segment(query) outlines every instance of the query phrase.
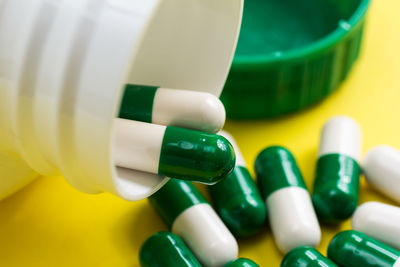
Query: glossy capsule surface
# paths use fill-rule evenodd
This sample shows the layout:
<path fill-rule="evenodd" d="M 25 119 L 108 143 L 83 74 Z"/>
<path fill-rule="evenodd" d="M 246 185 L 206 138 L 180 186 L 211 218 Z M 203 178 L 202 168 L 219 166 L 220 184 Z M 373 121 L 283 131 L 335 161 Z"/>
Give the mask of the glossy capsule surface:
<path fill-rule="evenodd" d="M 218 216 L 204 197 L 192 183 L 183 180 L 171 179 L 166 185 L 149 198 L 149 202 L 170 229 L 176 234 L 182 238 L 200 262 L 206 266 L 221 266 L 232 260 L 236 259 L 238 254 L 238 245 L 234 237 Z"/>
<path fill-rule="evenodd" d="M 361 149 L 361 130 L 357 123 L 351 118 L 344 116 L 337 116 L 329 120 L 324 126 L 322 131 L 314 185 L 314 189 L 312 197 L 313 204 L 320 220 L 329 223 L 337 223 L 350 217 L 356 209 L 358 203 L 359 183 L 359 179 L 361 171 L 359 164 Z"/>
<path fill-rule="evenodd" d="M 184 178 L 188 180 L 202 182 L 208 184 L 214 184 L 229 175 L 232 171 L 234 167 L 236 158 L 234 150 L 232 146 L 227 139 L 219 135 L 211 134 L 175 127 L 167 127 L 163 139 L 160 156 L 158 173 L 173 178 Z"/>
<path fill-rule="evenodd" d="M 347 231 L 344 231 L 336 235 L 331 241 L 328 248 L 328 257 L 340 266 L 347 267 L 399 267 L 400 265 L 399 256 L 400 258 L 400 252 L 389 246 L 373 238 L 355 230 L 351 230 Z"/>
<path fill-rule="evenodd" d="M 352 227 L 353 229 L 364 233 L 376 239 L 397 249 L 400 249 L 400 207 L 379 202 L 371 201 L 372 202 L 367 202 L 359 206 L 355 212 L 352 218 Z"/>
<path fill-rule="evenodd" d="M 366 154 L 364 158 L 363 165 L 363 169 L 365 176 L 367 182 L 379 192 L 400 204 L 400 151 L 393 147 L 386 145 L 380 145 L 369 150 Z"/>
<path fill-rule="evenodd" d="M 125 87 L 124 94 L 121 103 L 119 117 L 124 119 L 135 120 L 167 126 L 175 126 L 212 133 L 218 132 L 223 126 L 225 122 L 225 110 L 224 106 L 217 96 L 209 93 L 196 91 L 161 88 L 154 86 L 149 86 L 130 84 Z"/>
<path fill-rule="evenodd" d="M 201 265 L 190 250 L 182 240 L 180 237 L 173 233 L 164 231 L 154 234 L 146 240 L 141 247 L 139 254 L 140 267 L 161 267 L 159 266 L 168 267 L 201 267 Z"/>
<path fill-rule="evenodd" d="M 258 267 L 260 266 L 253 261 L 249 259 L 243 258 L 239 258 L 224 265 L 224 267 Z"/>
<path fill-rule="evenodd" d="M 232 172 L 235 164 L 235 154 L 232 145 L 222 136 L 170 126 L 165 126 L 123 119 L 115 119 L 115 134 L 113 152 L 115 165 L 117 166 L 179 179 L 201 182 L 207 184 L 213 184 L 224 178 Z"/>
<path fill-rule="evenodd" d="M 294 157 L 288 149 L 278 146 L 273 146 L 265 149 L 258 155 L 255 164 L 255 171 L 257 175 L 258 183 L 265 200 L 268 212 L 268 216 L 273 235 L 276 243 L 281 252 L 286 253 L 294 248 L 301 246 L 310 246 L 314 247 L 319 244 L 321 236 L 321 232 L 317 218 L 312 205 L 310 196 Z"/>
<path fill-rule="evenodd" d="M 221 218 L 235 236 L 242 237 L 247 237 L 256 234 L 265 223 L 267 217 L 265 204 L 258 189 L 256 184 L 251 176 L 243 157 L 238 146 L 232 136 L 226 132 L 222 131 L 219 134 L 225 137 L 231 143 L 234 148 L 236 156 L 236 165 L 232 173 L 226 178 L 214 185 L 208 187 L 211 197 L 217 211 Z"/>
<path fill-rule="evenodd" d="M 311 247 L 299 247 L 292 250 L 286 254 L 281 264 L 281 267 L 333 267 L 337 267 L 337 265 L 329 259 L 323 255 L 315 249 Z"/>

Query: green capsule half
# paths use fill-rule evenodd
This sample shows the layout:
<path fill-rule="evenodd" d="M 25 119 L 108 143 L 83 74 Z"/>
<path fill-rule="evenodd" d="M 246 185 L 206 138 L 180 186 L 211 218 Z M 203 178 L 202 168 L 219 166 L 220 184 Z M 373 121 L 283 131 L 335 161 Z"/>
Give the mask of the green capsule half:
<path fill-rule="evenodd" d="M 231 261 L 224 265 L 224 267 L 259 267 L 259 265 L 252 261 L 252 260 L 244 258 L 241 258 Z"/>
<path fill-rule="evenodd" d="M 281 267 L 312 267 L 310 266 L 317 267 L 337 267 L 337 265 L 329 259 L 324 256 L 314 248 L 305 246 L 306 247 L 299 247 L 292 250 L 284 256 Z"/>
<path fill-rule="evenodd" d="M 298 167 L 295 159 L 290 151 L 283 147 L 277 146 L 270 146 L 259 153 L 255 162 L 255 171 L 257 175 L 259 187 L 265 199 L 266 199 L 274 192 L 280 189 L 292 186 L 299 187 L 307 190 L 306 186 L 301 173 Z"/>
<path fill-rule="evenodd" d="M 304 246 L 316 247 L 319 243 L 321 238 L 321 230 L 314 210 L 312 204 L 310 196 L 294 157 L 287 149 L 277 146 L 272 146 L 263 150 L 257 157 L 255 163 L 255 171 L 257 175 L 258 183 L 265 198 L 265 201 L 268 212 L 269 223 L 277 246 L 282 253 L 286 253 L 297 247 Z"/>
<path fill-rule="evenodd" d="M 190 182 L 185 181 L 176 179 L 170 179 L 163 187 L 154 194 L 148 198 L 150 204 L 156 211 L 160 216 L 166 225 L 171 229 L 172 226 L 175 220 L 182 212 L 191 207 L 195 205 L 208 202 L 196 187 Z"/>
<path fill-rule="evenodd" d="M 361 145 L 361 130 L 358 124 L 351 118 L 344 116 L 338 116 L 332 118 L 325 123 L 322 131 L 314 184 L 314 190 L 312 196 L 313 205 L 320 220 L 329 223 L 338 223 L 351 217 L 355 210 L 358 204 L 359 182 L 361 169 L 357 161 L 360 157 Z"/>
<path fill-rule="evenodd" d="M 361 171 L 361 169 L 355 160 L 349 156 L 337 154 L 331 154 L 322 156 L 318 159 L 316 171 L 316 177 L 314 183 L 314 190 L 312 195 L 312 199 L 314 207 L 320 220 L 330 223 L 337 223 L 351 217 L 357 207 L 358 202 L 359 184 L 359 178 Z"/>
<path fill-rule="evenodd" d="M 396 267 L 400 266 L 400 252 L 387 245 L 368 236 L 360 232 L 352 230 L 344 231 L 336 235 L 331 241 L 328 248 L 328 257 L 340 266 L 347 267 Z"/>
<path fill-rule="evenodd" d="M 139 253 L 139 259 L 141 267 L 201 267 L 201 265 L 193 254 L 180 237 L 170 232 L 163 231 L 155 234 L 148 238 L 142 246 Z"/>
<path fill-rule="evenodd" d="M 247 168 L 240 166 L 236 166 L 231 174 L 219 183 L 208 187 L 211 197 L 217 211 L 221 218 L 235 236 L 242 237 L 247 237 L 253 235 L 258 232 L 265 223 L 267 215 L 265 204 L 258 190 L 258 189 Z"/>
<path fill-rule="evenodd" d="M 119 117 L 125 119 L 141 121 L 151 123 L 152 121 L 153 104 L 155 95 L 159 87 L 150 86 L 136 85 L 126 85 L 120 108 Z"/>
<path fill-rule="evenodd" d="M 199 182 L 207 184 L 214 184 L 229 175 L 232 171 L 235 165 L 236 156 L 233 148 L 229 141 L 220 135 L 211 134 L 182 128 L 170 126 L 166 128 L 162 144 L 159 165 L 158 173 L 165 176 Z"/>

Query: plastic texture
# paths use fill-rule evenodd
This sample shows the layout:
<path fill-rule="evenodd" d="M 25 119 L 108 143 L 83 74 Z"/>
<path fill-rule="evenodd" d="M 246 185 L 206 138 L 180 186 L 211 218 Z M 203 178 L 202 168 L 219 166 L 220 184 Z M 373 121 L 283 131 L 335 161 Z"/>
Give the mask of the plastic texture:
<path fill-rule="evenodd" d="M 317 250 L 311 247 L 299 247 L 292 250 L 288 253 L 284 257 L 280 266 L 283 267 L 337 267 L 337 265 L 329 259 L 324 256 Z"/>
<path fill-rule="evenodd" d="M 316 178 L 314 182 L 314 190 L 312 196 L 313 204 L 320 220 L 330 223 L 337 223 L 349 218 L 354 212 L 357 207 L 358 202 L 359 184 L 361 169 L 357 162 L 352 158 L 344 155 L 336 154 L 328 154 L 319 158 L 317 162 L 316 174 Z"/>
<path fill-rule="evenodd" d="M 118 114 L 123 91 L 126 84 L 147 84 L 198 91 L 206 91 L 218 96 L 222 89 L 232 60 L 241 21 L 243 0 L 224 0 L 216 2 L 211 0 L 186 0 L 170 1 L 156 0 L 140 1 L 109 0 L 105 1 L 75 0 L 68 1 L 22 0 L 3 0 L 1 11 L 8 15 L 0 17 L 0 110 L 0 166 L 8 166 L 1 169 L 0 199 L 23 187 L 38 174 L 49 175 L 63 174 L 72 186 L 86 193 L 110 192 L 129 200 L 138 200 L 150 195 L 166 182 L 165 178 L 154 176 L 149 180 L 148 175 L 131 170 L 117 169 L 113 163 L 113 123 Z"/>
<path fill-rule="evenodd" d="M 399 265 L 398 261 L 400 256 L 400 252 L 379 241 L 376 240 L 360 232 L 351 230 L 338 233 L 331 241 L 328 248 L 328 257 L 341 266 L 346 267 L 357 267 L 361 266 L 366 267 L 374 267 L 378 266 L 383 267 L 398 267 Z"/>
<path fill-rule="evenodd" d="M 265 200 L 275 191 L 285 187 L 294 186 L 303 188 L 307 190 L 304 180 L 293 155 L 285 148 L 278 146 L 271 146 L 260 152 L 256 159 L 254 167 L 257 175 L 257 182 Z"/>
<path fill-rule="evenodd" d="M 174 179 L 172 179 L 167 183 L 159 190 L 154 194 L 148 198 L 151 205 L 157 212 L 168 227 L 171 228 L 175 220 L 183 211 L 192 206 L 203 203 L 208 203 L 204 197 L 197 189 L 192 183 Z"/>
<path fill-rule="evenodd" d="M 163 231 L 155 234 L 148 238 L 142 246 L 140 250 L 139 255 L 140 263 L 141 267 L 155 267 L 159 266 L 170 267 L 200 267 L 202 266 L 198 261 L 193 254 L 180 237 L 170 232 Z"/>
<path fill-rule="evenodd" d="M 247 118 L 273 117 L 278 115 L 296 111 L 309 106 L 321 100 L 336 90 L 342 82 L 348 75 L 359 55 L 366 15 L 370 0 L 357 0 L 323 1 L 309 0 L 300 2 L 295 0 L 285 1 L 275 0 L 269 1 L 259 0 L 245 1 L 243 24 L 235 57 L 221 98 L 225 105 L 228 117 L 240 119 Z"/>
<path fill-rule="evenodd" d="M 170 177 L 190 180 L 208 184 L 214 184 L 224 178 L 231 173 L 235 165 L 235 153 L 233 148 L 227 139 L 219 135 L 210 134 L 171 126 L 166 128 L 162 144 L 160 156 L 158 173 Z"/>

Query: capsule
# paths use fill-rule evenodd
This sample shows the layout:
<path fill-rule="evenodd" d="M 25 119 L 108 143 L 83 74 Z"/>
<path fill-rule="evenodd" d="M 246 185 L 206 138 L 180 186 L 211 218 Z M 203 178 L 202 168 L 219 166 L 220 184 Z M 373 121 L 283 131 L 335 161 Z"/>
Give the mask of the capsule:
<path fill-rule="evenodd" d="M 206 266 L 222 266 L 228 262 L 237 258 L 238 252 L 238 245 L 234 237 L 215 212 L 203 196 L 192 183 L 183 180 L 171 179 L 165 186 L 149 198 L 150 203 L 173 233 L 179 235 L 185 242 L 202 264 Z"/>
<path fill-rule="evenodd" d="M 114 156 L 114 161 L 117 166 L 175 178 L 199 182 L 207 184 L 214 184 L 231 173 L 235 164 L 235 154 L 232 145 L 222 136 L 170 126 L 169 127 L 123 119 L 116 119 L 115 123 Z"/>
<path fill-rule="evenodd" d="M 306 247 L 299 247 L 292 250 L 287 254 L 285 256 L 281 264 L 281 267 L 307 267 L 311 266 L 320 267 L 337 267 L 337 265 L 329 259 L 323 255 L 314 248 L 305 246 Z"/>
<path fill-rule="evenodd" d="M 337 223 L 350 217 L 357 207 L 358 199 L 360 172 L 359 160 L 361 151 L 361 131 L 358 125 L 353 119 L 343 116 L 339 116 L 331 119 L 324 125 L 322 132 L 314 184 L 314 190 L 312 196 L 312 201 L 317 214 L 320 220 L 329 223 Z"/>
<path fill-rule="evenodd" d="M 352 227 L 353 229 L 364 233 L 399 250 L 400 248 L 400 207 L 398 207 L 378 202 L 368 202 L 359 206 L 355 212 L 352 219 Z"/>
<path fill-rule="evenodd" d="M 154 234 L 148 238 L 142 246 L 139 253 L 139 259 L 141 267 L 157 267 L 161 266 L 166 267 L 201 267 L 201 265 L 190 250 L 182 240 L 181 238 L 173 233 L 165 231 Z"/>
<path fill-rule="evenodd" d="M 269 213 L 269 220 L 274 238 L 278 248 L 284 253 L 286 253 L 294 248 L 301 246 L 310 246 L 314 247 L 318 245 L 320 241 L 321 235 L 320 227 L 312 205 L 310 196 L 299 169 L 293 156 L 287 149 L 277 146 L 273 146 L 265 149 L 259 154 L 255 162 L 255 171 L 257 175 L 258 183 L 265 200 L 266 206 Z"/>
<path fill-rule="evenodd" d="M 363 169 L 367 182 L 375 188 L 380 192 L 400 204 L 400 151 L 396 149 L 386 145 L 382 145 L 374 148 L 367 152 L 363 162 Z"/>
<path fill-rule="evenodd" d="M 121 118 L 140 121 L 168 126 L 174 126 L 192 129 L 212 133 L 217 133 L 223 126 L 225 122 L 225 110 L 223 105 L 219 98 L 209 93 L 203 92 L 162 88 L 151 86 L 147 86 L 130 84 L 126 86 L 121 104 L 119 116 Z"/>
<path fill-rule="evenodd" d="M 360 232 L 352 230 L 348 231 L 345 231 L 338 234 L 332 239 L 328 247 L 328 257 L 340 266 L 347 267 L 400 267 L 400 252 L 387 245 L 368 236 Z"/>
<path fill-rule="evenodd" d="M 242 237 L 246 237 L 256 234 L 264 224 L 266 219 L 266 209 L 265 204 L 259 192 L 257 187 L 248 170 L 243 157 L 233 137 L 226 132 L 222 131 L 219 134 L 225 137 L 232 145 L 235 151 L 236 157 L 236 165 L 232 173 L 220 182 L 214 185 L 208 187 L 212 199 L 217 211 L 221 218 L 235 236 Z"/>
<path fill-rule="evenodd" d="M 253 261 L 249 259 L 243 258 L 239 258 L 224 265 L 224 267 L 258 267 L 260 266 Z"/>

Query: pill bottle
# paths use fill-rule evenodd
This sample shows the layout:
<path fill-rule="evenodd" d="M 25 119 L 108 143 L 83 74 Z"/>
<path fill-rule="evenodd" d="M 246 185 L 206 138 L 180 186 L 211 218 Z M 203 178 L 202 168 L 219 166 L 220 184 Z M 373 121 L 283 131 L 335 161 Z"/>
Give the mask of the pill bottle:
<path fill-rule="evenodd" d="M 166 182 L 166 178 L 149 175 L 132 170 L 116 168 L 113 162 L 113 122 L 117 116 L 125 85 L 130 83 L 156 85 L 165 87 L 209 92 L 218 96 L 221 92 L 231 64 L 241 23 L 243 0 L 15 0 L 0 0 L 0 199 L 10 195 L 40 175 L 52 176 L 61 174 L 74 188 L 87 193 L 109 192 L 131 201 L 142 199 L 152 194 Z"/>

